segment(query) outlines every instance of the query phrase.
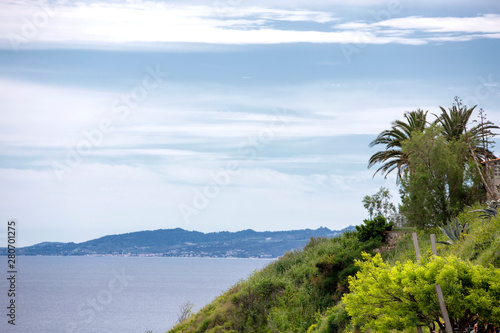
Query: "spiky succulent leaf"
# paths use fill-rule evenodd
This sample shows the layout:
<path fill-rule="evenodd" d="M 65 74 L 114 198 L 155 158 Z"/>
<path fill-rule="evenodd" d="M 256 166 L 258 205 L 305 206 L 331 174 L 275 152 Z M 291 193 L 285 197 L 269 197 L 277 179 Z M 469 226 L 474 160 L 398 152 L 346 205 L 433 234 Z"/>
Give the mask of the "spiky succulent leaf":
<path fill-rule="evenodd" d="M 478 217 L 482 218 L 483 219 L 490 219 L 494 217 L 498 213 L 498 209 L 499 203 L 498 201 L 493 200 L 489 202 L 487 202 L 487 208 L 470 211 L 470 213 L 476 212 L 481 213 Z"/>
<path fill-rule="evenodd" d="M 439 226 L 438 227 L 445 235 L 449 240 L 450 241 L 442 242 L 444 241 L 439 241 L 439 243 L 448 244 L 448 245 L 452 244 L 457 241 L 460 240 L 462 233 L 466 233 L 468 230 L 468 223 L 461 224 L 459 220 L 457 219 L 452 220 L 454 221 L 447 221 L 449 222 L 445 225 Z"/>

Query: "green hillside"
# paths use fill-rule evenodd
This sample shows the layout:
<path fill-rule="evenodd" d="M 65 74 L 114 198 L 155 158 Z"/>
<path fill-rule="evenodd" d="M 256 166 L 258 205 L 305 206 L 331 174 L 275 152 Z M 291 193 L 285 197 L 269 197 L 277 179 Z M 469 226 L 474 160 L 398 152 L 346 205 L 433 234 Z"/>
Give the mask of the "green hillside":
<path fill-rule="evenodd" d="M 482 122 L 474 125 L 471 117 L 476 106 L 468 109 L 457 96 L 452 107 L 445 109 L 431 121 L 428 111 L 418 110 L 404 113 L 404 120 L 395 120 L 389 129 L 380 133 L 369 145 L 384 147 L 370 157 L 368 166 L 380 165 L 375 174 L 395 174 L 400 191 L 401 203 L 396 211 L 388 189 L 382 188 L 378 193 L 363 198 L 363 204 L 371 217 L 353 231 L 334 238 L 312 238 L 303 250 L 290 252 L 246 280 L 239 283 L 201 310 L 177 325 L 171 332 L 417 332 L 417 325 L 431 332 L 453 330 L 452 325 L 461 333 L 477 321 L 483 325 L 491 325 L 485 332 L 491 331 L 494 325 L 500 326 L 500 217 L 496 216 L 500 201 L 494 200 L 485 204 L 487 197 L 499 199 L 490 177 L 499 174 L 493 172 L 491 166 L 498 170 L 496 156 L 491 152 L 493 131 L 500 128 L 482 118 Z M 421 257 L 417 258 L 412 237 L 413 232 L 417 232 Z M 449 316 L 443 315 L 437 294 L 442 293 Z M 433 256 L 430 234 L 435 235 L 439 244 Z M 393 225 L 405 225 L 394 239 Z"/>
<path fill-rule="evenodd" d="M 342 295 L 349 292 L 348 285 L 348 276 L 355 274 L 359 268 L 353 261 L 361 258 L 362 251 L 373 254 L 375 249 L 383 245 L 378 241 L 360 242 L 355 231 L 333 238 L 314 238 L 301 250 L 290 252 L 244 281 L 238 283 L 201 310 L 173 328 L 169 332 L 352 332 L 354 328 L 342 301 Z M 453 245 L 438 244 L 438 256 L 453 255 L 476 264 L 500 268 L 500 218 L 496 217 L 490 220 L 482 220 L 477 213 L 464 213 L 458 217 L 470 224 L 468 233 Z M 415 253 L 409 230 L 394 248 L 382 253 L 384 260 L 391 265 L 409 260 L 415 261 Z M 418 231 L 421 253 L 423 257 L 431 255 L 430 233 L 434 232 L 438 240 L 447 241 L 446 236 L 439 230 Z"/>

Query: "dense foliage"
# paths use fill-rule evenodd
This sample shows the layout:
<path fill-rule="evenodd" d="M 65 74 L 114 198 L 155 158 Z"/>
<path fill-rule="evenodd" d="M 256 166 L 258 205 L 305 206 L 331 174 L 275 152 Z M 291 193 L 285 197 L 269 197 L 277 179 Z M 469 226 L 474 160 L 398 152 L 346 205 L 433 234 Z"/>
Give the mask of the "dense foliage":
<path fill-rule="evenodd" d="M 500 324 L 500 217 L 496 215 L 497 209 L 478 204 L 485 201 L 487 187 L 483 168 L 478 162 L 494 157 L 486 144 L 493 135 L 492 130 L 499 128 L 484 120 L 469 129 L 468 124 L 475 108 L 464 107 L 457 98 L 453 107 L 443 111 L 432 125 L 427 120 L 427 111 L 418 110 L 404 114 L 405 121 L 394 121 L 390 130 L 384 131 L 372 142 L 371 146 L 382 144 L 386 149 L 370 157 L 369 166 L 382 163 L 377 171 L 386 175 L 396 170 L 402 198 L 401 219 L 395 214 L 388 190 L 383 188 L 377 194 L 363 198 L 363 204 L 371 216 L 353 231 L 334 238 L 312 238 L 303 250 L 289 252 L 245 281 L 239 283 L 196 314 L 174 327 L 170 332 L 350 332 L 398 332 L 414 333 L 416 326 L 443 326 L 435 289 L 436 283 L 441 286 L 449 314 L 460 330 L 474 320 Z M 422 261 L 417 260 L 408 227 L 398 229 L 399 241 L 395 244 L 383 244 L 393 225 L 387 218 L 395 217 L 413 227 L 411 232 L 418 231 Z M 437 233 L 438 242 L 447 243 L 437 247 L 437 256 L 431 255 L 429 233 Z"/>
<path fill-rule="evenodd" d="M 411 306 L 408 302 L 394 307 L 405 318 L 400 320 L 403 324 L 390 332 L 399 332 L 416 333 L 416 323 L 432 324 L 423 320 L 418 322 L 418 304 L 423 305 L 426 311 L 435 310 L 435 292 L 433 285 L 436 281 L 442 285 L 445 300 L 454 321 L 466 323 L 471 313 L 487 322 L 498 322 L 498 298 L 500 257 L 500 217 L 484 220 L 479 217 L 480 213 L 469 213 L 480 207 L 478 206 L 465 210 L 457 216 L 459 220 L 469 225 L 469 232 L 451 245 L 438 245 L 438 254 L 440 258 L 436 260 L 431 260 L 431 248 L 429 235 L 426 230 L 419 233 L 420 248 L 424 258 L 420 264 L 416 260 L 414 246 L 409 232 L 392 250 L 382 253 L 384 272 L 374 272 L 390 279 L 377 284 L 368 278 L 364 285 L 372 296 L 373 306 L 380 310 L 373 309 L 381 314 L 386 312 L 386 300 L 378 302 L 374 299 L 382 288 L 395 288 L 394 283 L 418 284 L 423 290 L 414 290 L 415 293 L 428 292 L 427 296 L 433 299 L 428 304 L 416 303 Z M 368 321 L 373 318 L 368 316 L 367 312 L 359 311 L 359 318 L 356 311 L 349 313 L 345 302 L 341 301 L 323 313 L 308 332 L 332 333 L 337 332 L 358 332 L 362 330 L 369 332 L 388 332 L 388 328 L 369 326 Z M 366 257 L 368 263 L 360 262 L 361 266 L 372 265 L 374 261 L 381 261 L 380 257 L 372 259 L 373 253 Z M 398 270 L 408 278 L 392 281 L 392 273 Z M 433 267 L 432 271 L 426 272 L 419 281 L 411 279 L 418 277 L 426 267 Z M 439 240 L 448 240 L 445 235 L 434 229 Z M 469 304 L 459 299 L 455 295 L 468 296 Z M 356 297 L 356 293 L 345 294 L 344 299 Z M 410 299 L 409 294 L 405 294 L 406 300 Z M 364 274 L 363 268 L 358 274 Z M 358 301 L 363 301 L 366 294 Z M 455 271 L 458 267 L 462 267 L 459 271 Z M 474 281 L 470 280 L 474 276 Z"/>
<path fill-rule="evenodd" d="M 169 332 L 304 332 L 317 321 L 317 316 L 335 305 L 348 289 L 348 277 L 356 273 L 359 268 L 354 261 L 361 258 L 363 252 L 370 252 L 381 243 L 376 241 L 360 242 L 355 232 L 347 232 L 335 238 L 312 238 L 303 250 L 288 252 L 281 258 L 255 274 L 246 281 L 238 284 L 186 321 L 176 326 Z"/>
<path fill-rule="evenodd" d="M 366 242 L 372 240 L 381 242 L 385 242 L 387 234 L 393 227 L 393 223 L 387 223 L 385 217 L 379 215 L 372 219 L 368 220 L 363 220 L 364 224 L 356 226 L 357 235 L 358 239 L 362 242 Z"/>
<path fill-rule="evenodd" d="M 407 141 L 403 145 L 403 149 L 411 166 L 410 172 L 406 172 L 401 183 L 402 205 L 400 210 L 410 224 L 420 228 L 436 226 L 458 215 L 466 205 L 470 205 L 483 198 L 484 192 L 478 190 L 480 183 L 475 167 L 466 163 L 466 158 L 468 151 L 467 144 L 461 139 L 448 142 L 445 137 L 440 135 L 442 129 L 436 126 L 431 126 L 425 132 L 415 133 L 412 139 Z"/>
<path fill-rule="evenodd" d="M 381 243 L 375 242 L 360 242 L 356 231 L 334 238 L 312 238 L 304 249 L 290 252 L 244 281 L 239 283 L 201 310 L 173 328 L 170 332 L 345 332 L 352 332 L 361 329 L 371 332 L 384 332 L 378 328 L 374 329 L 363 318 L 347 311 L 348 305 L 342 301 L 342 295 L 357 295 L 349 292 L 348 278 L 358 273 L 363 265 L 381 259 L 369 259 L 365 262 L 360 261 L 364 251 L 372 256 Z M 442 287 L 450 313 L 459 322 L 473 313 L 491 321 L 498 319 L 498 296 L 500 259 L 500 215 L 484 221 L 480 216 L 481 212 L 476 212 L 485 206 L 475 206 L 465 210 L 456 217 L 462 222 L 469 224 L 469 231 L 451 245 L 438 245 L 439 259 L 431 259 L 429 236 L 426 230 L 419 232 L 420 249 L 424 257 L 422 263 L 417 263 L 412 241 L 409 233 L 401 239 L 395 248 L 382 253 L 384 272 L 376 272 L 386 277 L 395 272 L 406 278 L 372 287 L 374 296 L 379 287 L 394 288 L 415 278 L 412 286 L 428 298 L 428 307 L 424 307 L 427 318 L 431 318 L 435 307 L 431 285 L 437 281 Z M 418 321 L 413 317 L 422 304 L 412 307 L 409 302 L 398 307 L 402 318 L 398 331 L 415 332 L 414 323 L 430 324 L 426 320 Z M 449 239 L 435 228 L 439 240 L 443 241 Z M 431 269 L 428 273 L 422 274 L 423 269 Z M 454 298 L 455 292 L 462 297 Z M 343 296 L 347 299 L 354 296 Z"/>
<path fill-rule="evenodd" d="M 347 311 L 352 317 L 354 323 L 362 324 L 364 328 L 373 330 L 377 332 L 386 332 L 392 329 L 400 331 L 418 326 L 425 326 L 433 328 L 436 322 L 443 331 L 444 327 L 441 323 L 441 312 L 435 288 L 436 283 L 441 285 L 451 322 L 456 323 L 459 332 L 463 332 L 466 327 L 474 320 L 478 319 L 482 322 L 486 322 L 500 324 L 500 269 L 473 264 L 468 261 L 461 260 L 454 256 L 426 258 L 420 262 L 410 261 L 402 263 L 397 263 L 392 267 L 383 261 L 380 255 L 373 257 L 365 255 L 365 260 L 357 262 L 361 269 L 350 281 L 351 293 L 344 296 Z"/>
<path fill-rule="evenodd" d="M 385 149 L 374 154 L 369 161 L 369 167 L 382 163 L 377 171 L 387 174 L 394 170 L 398 171 L 397 178 L 400 188 L 402 203 L 400 211 L 409 225 L 424 228 L 437 226 L 453 218 L 467 206 L 479 202 L 485 202 L 487 191 L 492 197 L 494 194 L 487 182 L 489 175 L 485 173 L 479 162 L 495 158 L 491 151 L 493 131 L 500 128 L 481 117 L 481 122 L 473 126 L 469 126 L 475 107 L 467 108 L 457 96 L 454 105 L 447 110 L 441 107 L 441 112 L 433 123 L 427 122 L 427 112 L 420 110 L 404 113 L 405 121 L 394 121 L 390 130 L 383 131 L 369 146 L 385 145 Z"/>

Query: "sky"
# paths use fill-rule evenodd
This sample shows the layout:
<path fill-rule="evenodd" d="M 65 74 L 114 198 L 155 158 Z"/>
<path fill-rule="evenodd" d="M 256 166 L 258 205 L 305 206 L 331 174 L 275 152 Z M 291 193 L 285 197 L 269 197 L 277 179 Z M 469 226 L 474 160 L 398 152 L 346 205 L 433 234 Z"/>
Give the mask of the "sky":
<path fill-rule="evenodd" d="M 368 158 L 383 147 L 369 148 L 369 142 L 408 111 L 424 108 L 431 116 L 452 105 L 456 95 L 467 105 L 484 109 L 488 120 L 500 125 L 500 4 L 496 1 L 321 0 L 261 1 L 249 0 L 175 1 L 60 1 L 0 0 L 0 222 L 0 242 L 7 244 L 7 221 L 17 220 L 17 246 L 26 246 L 46 241 L 80 242 L 111 234 L 173 228 L 211 232 L 215 231 L 315 229 L 322 226 L 337 230 L 360 223 L 369 216 L 361 203 L 363 196 L 376 193 L 381 186 L 388 187 L 398 203 L 398 190 L 394 177 L 372 176 L 376 168 L 367 169 Z"/>

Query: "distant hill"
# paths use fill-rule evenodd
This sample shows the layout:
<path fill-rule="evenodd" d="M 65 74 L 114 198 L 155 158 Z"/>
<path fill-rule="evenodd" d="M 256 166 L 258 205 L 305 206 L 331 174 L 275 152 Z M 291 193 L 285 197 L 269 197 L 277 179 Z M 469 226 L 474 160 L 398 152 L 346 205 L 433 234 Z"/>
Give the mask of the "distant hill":
<path fill-rule="evenodd" d="M 351 226 L 342 230 L 335 231 L 325 228 L 270 232 L 257 232 L 250 229 L 236 232 L 221 232 L 205 233 L 194 231 L 188 231 L 180 228 L 172 229 L 163 229 L 152 231 L 142 231 L 116 235 L 111 235 L 80 243 L 43 242 L 35 245 L 16 249 L 16 255 L 49 255 L 69 256 L 102 255 L 158 256 L 201 257 L 273 258 L 281 256 L 290 250 L 304 247 L 311 237 L 334 237 L 355 227 Z M 6 255 L 6 248 L 0 248 L 0 255 Z"/>

